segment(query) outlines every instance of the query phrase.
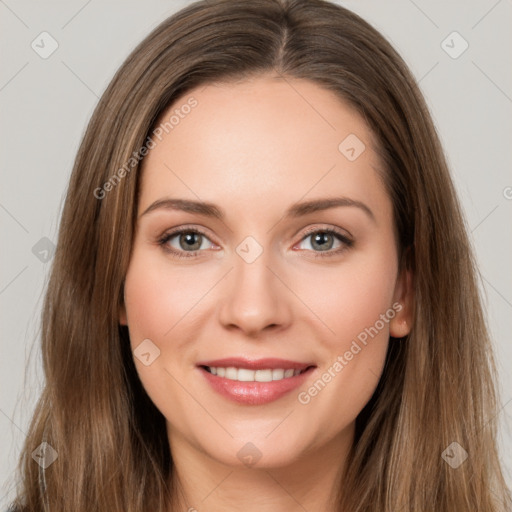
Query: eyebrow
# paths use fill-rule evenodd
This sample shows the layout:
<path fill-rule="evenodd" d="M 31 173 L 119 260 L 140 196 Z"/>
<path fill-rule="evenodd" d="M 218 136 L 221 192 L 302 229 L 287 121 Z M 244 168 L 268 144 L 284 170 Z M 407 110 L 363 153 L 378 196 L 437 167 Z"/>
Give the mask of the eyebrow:
<path fill-rule="evenodd" d="M 345 197 L 336 197 L 334 198 L 325 198 L 307 201 L 293 204 L 285 213 L 284 218 L 296 218 L 317 212 L 337 207 L 355 207 L 361 209 L 373 222 L 377 222 L 375 216 L 371 209 L 363 202 Z M 202 215 L 208 217 L 215 218 L 222 221 L 226 218 L 223 210 L 213 203 L 185 199 L 173 198 L 162 198 L 152 203 L 140 216 L 141 217 L 157 209 L 176 210 Z"/>

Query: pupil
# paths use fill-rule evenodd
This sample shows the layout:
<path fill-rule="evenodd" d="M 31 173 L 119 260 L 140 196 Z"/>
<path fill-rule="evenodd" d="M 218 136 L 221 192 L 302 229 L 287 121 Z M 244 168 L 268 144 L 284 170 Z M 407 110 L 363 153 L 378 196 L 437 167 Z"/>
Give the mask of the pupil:
<path fill-rule="evenodd" d="M 189 249 L 195 250 L 199 249 L 201 243 L 196 241 L 194 243 L 194 237 L 198 237 L 201 236 L 196 233 L 187 233 L 189 234 L 181 235 L 180 240 L 180 242 L 184 242 L 185 247 Z"/>
<path fill-rule="evenodd" d="M 332 241 L 332 239 L 331 235 L 327 233 L 317 233 L 314 237 L 313 242 L 313 246 L 317 245 L 320 250 L 328 250 L 330 247 L 328 242 L 330 237 Z"/>

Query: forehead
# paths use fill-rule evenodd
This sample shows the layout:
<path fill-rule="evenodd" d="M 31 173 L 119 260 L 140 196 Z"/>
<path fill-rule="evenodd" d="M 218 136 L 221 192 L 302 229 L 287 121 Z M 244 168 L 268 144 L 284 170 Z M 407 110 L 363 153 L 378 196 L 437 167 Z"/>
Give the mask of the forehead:
<path fill-rule="evenodd" d="M 246 213 L 253 207 L 255 215 L 263 205 L 257 198 L 266 198 L 268 205 L 282 203 L 283 208 L 305 196 L 320 196 L 341 194 L 378 203 L 384 201 L 384 188 L 379 176 L 380 170 L 374 147 L 375 140 L 369 128 L 357 112 L 333 93 L 310 81 L 266 76 L 240 82 L 210 84 L 191 91 L 174 102 L 160 117 L 160 139 L 153 137 L 155 144 L 143 162 L 140 210 L 163 195 L 185 197 L 242 206 Z"/>

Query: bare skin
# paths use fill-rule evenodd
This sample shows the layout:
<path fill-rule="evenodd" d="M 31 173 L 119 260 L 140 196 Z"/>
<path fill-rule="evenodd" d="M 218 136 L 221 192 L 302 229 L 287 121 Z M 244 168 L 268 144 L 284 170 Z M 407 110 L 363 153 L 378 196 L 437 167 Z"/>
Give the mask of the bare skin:
<path fill-rule="evenodd" d="M 412 278 L 408 273 L 399 274 L 391 203 L 379 174 L 379 165 L 370 131 L 359 115 L 332 93 L 308 81 L 262 76 L 236 83 L 209 85 L 190 92 L 169 109 L 169 113 L 193 95 L 198 105 L 159 141 L 144 160 L 137 231 L 125 285 L 125 306 L 120 312 L 120 323 L 128 325 L 133 350 L 148 338 L 161 352 L 148 367 L 135 357 L 138 373 L 150 398 L 164 415 L 175 468 L 175 481 L 181 488 L 176 510 L 218 511 L 334 511 L 334 495 L 342 483 L 339 476 L 353 442 L 356 417 L 373 394 L 382 371 L 390 336 L 403 337 L 411 330 Z M 274 401 L 260 405 L 238 404 L 213 390 L 196 364 L 200 361 L 240 356 L 255 359 L 269 357 L 315 363 L 304 384 Z M 368 208 L 344 205 L 289 218 L 284 213 L 295 203 L 340 196 L 361 202 Z M 214 203 L 225 215 L 223 219 L 164 207 L 149 207 L 159 200 L 177 198 Z M 162 241 L 175 227 L 199 228 L 205 235 L 196 235 L 195 256 L 178 258 L 173 252 L 192 253 L 179 234 Z M 350 134 L 355 134 L 366 147 L 352 162 L 338 146 Z M 378 332 L 356 353 L 351 347 L 365 329 L 378 325 Z M 327 372 L 332 378 L 317 393 L 307 391 Z M 258 461 L 249 465 L 238 452 L 245 446 Z M 262 254 L 249 263 L 241 254 L 255 255 L 259 245 Z M 332 367 L 341 355 L 345 363 L 341 371 Z M 333 229 L 346 238 L 325 234 L 325 229 Z"/>

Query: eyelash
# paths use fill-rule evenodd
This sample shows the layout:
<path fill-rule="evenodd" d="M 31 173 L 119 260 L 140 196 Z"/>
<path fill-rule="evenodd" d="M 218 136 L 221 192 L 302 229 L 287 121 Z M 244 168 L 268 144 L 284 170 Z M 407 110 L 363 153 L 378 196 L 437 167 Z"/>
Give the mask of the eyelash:
<path fill-rule="evenodd" d="M 309 236 L 316 233 L 322 233 L 332 235 L 337 239 L 344 244 L 344 245 L 336 250 L 322 251 L 314 251 L 314 258 L 319 258 L 332 257 L 340 254 L 350 248 L 354 245 L 354 241 L 349 238 L 340 232 L 332 228 L 322 228 L 324 229 L 314 228 L 306 231 L 300 241 L 301 242 Z M 178 235 L 185 233 L 189 234 L 193 233 L 202 235 L 209 239 L 207 234 L 202 230 L 195 228 L 183 227 L 165 234 L 158 240 L 158 244 L 167 252 L 178 258 L 196 258 L 202 250 L 190 251 L 177 251 L 166 245 L 171 239 Z"/>

